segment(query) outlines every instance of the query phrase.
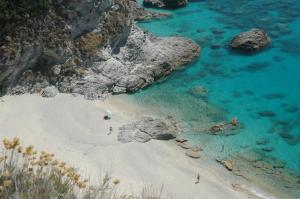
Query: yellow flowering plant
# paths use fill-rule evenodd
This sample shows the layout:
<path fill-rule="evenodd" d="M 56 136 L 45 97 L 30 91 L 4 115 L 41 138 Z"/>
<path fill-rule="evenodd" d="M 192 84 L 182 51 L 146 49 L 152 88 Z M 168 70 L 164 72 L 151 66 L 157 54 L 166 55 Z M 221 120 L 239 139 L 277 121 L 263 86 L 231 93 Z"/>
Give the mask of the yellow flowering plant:
<path fill-rule="evenodd" d="M 54 198 L 61 199 L 164 199 L 152 191 L 143 191 L 141 197 L 136 197 L 132 195 L 122 195 L 120 196 L 116 194 L 116 189 L 121 182 L 118 178 L 113 180 L 106 174 L 98 186 L 89 186 L 89 180 L 85 179 L 83 180 L 74 167 L 69 166 L 66 162 L 56 159 L 54 154 L 44 151 L 38 153 L 32 145 L 25 147 L 21 146 L 20 139 L 18 138 L 14 138 L 10 140 L 6 138 L 2 140 L 3 146 L 3 152 L 0 148 L 0 199 L 11 199 L 16 197 L 20 199 L 50 199 Z"/>

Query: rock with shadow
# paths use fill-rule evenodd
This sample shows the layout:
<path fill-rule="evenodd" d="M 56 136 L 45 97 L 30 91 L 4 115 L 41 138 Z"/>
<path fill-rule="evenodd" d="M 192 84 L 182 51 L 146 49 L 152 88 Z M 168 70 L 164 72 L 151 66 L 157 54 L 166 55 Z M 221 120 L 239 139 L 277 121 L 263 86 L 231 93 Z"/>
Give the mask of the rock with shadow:
<path fill-rule="evenodd" d="M 271 40 L 267 33 L 263 30 L 259 29 L 252 29 L 252 30 L 245 32 L 242 33 L 238 35 L 233 38 L 230 45 L 232 49 L 238 50 L 242 52 L 255 52 L 264 48 L 270 44 L 271 42 Z"/>
<path fill-rule="evenodd" d="M 174 9 L 186 6 L 188 2 L 187 0 L 144 0 L 143 3 L 144 6 L 146 7 L 155 8 L 159 8 Z"/>
<path fill-rule="evenodd" d="M 144 143 L 150 141 L 151 139 L 162 140 L 166 140 L 175 139 L 178 134 L 180 130 L 177 124 L 173 118 L 172 117 L 168 117 L 164 119 L 155 119 L 151 117 L 144 117 L 137 121 L 120 127 L 118 137 L 118 141 L 125 143 L 136 141 L 136 142 L 140 142 Z"/>

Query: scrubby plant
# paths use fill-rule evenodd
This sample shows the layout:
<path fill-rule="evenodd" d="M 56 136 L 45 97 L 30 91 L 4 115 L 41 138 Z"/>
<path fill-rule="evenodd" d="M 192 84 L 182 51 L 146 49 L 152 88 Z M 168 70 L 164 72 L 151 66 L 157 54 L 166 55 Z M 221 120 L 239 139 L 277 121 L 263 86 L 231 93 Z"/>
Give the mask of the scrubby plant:
<path fill-rule="evenodd" d="M 49 0 L 0 0 L 0 21 L 11 20 L 19 19 L 20 18 L 24 17 L 25 13 L 30 15 L 35 13 L 44 11 L 47 7 L 49 3 Z"/>
<path fill-rule="evenodd" d="M 0 198 L 3 199 L 164 199 L 162 196 L 162 188 L 160 191 L 156 191 L 151 187 L 145 188 L 142 192 L 140 197 L 136 197 L 132 195 L 118 195 L 116 192 L 117 185 L 121 183 L 119 179 L 112 179 L 107 175 L 101 180 L 101 184 L 97 186 L 91 186 L 87 179 L 83 180 L 74 167 L 69 166 L 63 161 L 56 159 L 54 154 L 43 151 L 39 153 L 34 149 L 34 146 L 29 146 L 25 147 L 21 146 L 19 138 L 15 138 L 11 140 L 7 139 L 2 140 L 4 148 L 2 154 L 0 154 Z"/>

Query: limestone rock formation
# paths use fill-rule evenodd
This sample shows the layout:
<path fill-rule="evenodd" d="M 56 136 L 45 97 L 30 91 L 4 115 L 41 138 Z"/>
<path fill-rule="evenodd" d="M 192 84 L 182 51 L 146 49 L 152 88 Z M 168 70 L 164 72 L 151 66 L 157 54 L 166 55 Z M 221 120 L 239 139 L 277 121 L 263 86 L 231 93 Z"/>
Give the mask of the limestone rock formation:
<path fill-rule="evenodd" d="M 163 8 L 174 9 L 186 6 L 188 2 L 187 0 L 144 0 L 143 3 L 144 6 L 146 7 L 159 8 Z"/>
<path fill-rule="evenodd" d="M 150 141 L 151 139 L 164 140 L 174 139 L 180 131 L 176 123 L 173 118 L 169 117 L 168 117 L 164 119 L 156 119 L 149 117 L 143 117 L 142 119 L 136 122 L 120 127 L 120 131 L 118 135 L 118 140 L 121 142 L 125 143 L 134 141 L 138 142 L 142 142 L 142 143 Z"/>
<path fill-rule="evenodd" d="M 231 43 L 231 47 L 234 49 L 235 49 L 247 52 L 252 52 L 257 51 L 265 47 L 269 44 L 270 44 L 271 40 L 268 35 L 264 30 L 256 29 L 252 29 L 252 30 L 245 32 L 242 33 L 232 39 Z"/>
<path fill-rule="evenodd" d="M 178 37 L 170 37 L 160 38 L 143 31 L 134 24 L 134 5 L 131 0 L 97 0 L 93 1 L 63 0 L 55 0 L 56 4 L 51 4 L 44 17 L 31 17 L 22 24 L 17 24 L 11 32 L 0 32 L 2 36 L 0 40 L 0 88 L 1 94 L 8 93 L 12 94 L 33 93 L 39 92 L 48 86 L 54 86 L 61 92 L 82 94 L 88 99 L 95 99 L 111 93 L 116 94 L 136 91 L 147 86 L 157 80 L 163 78 L 179 67 L 189 62 L 199 54 L 200 50 L 199 46 L 190 40 Z"/>

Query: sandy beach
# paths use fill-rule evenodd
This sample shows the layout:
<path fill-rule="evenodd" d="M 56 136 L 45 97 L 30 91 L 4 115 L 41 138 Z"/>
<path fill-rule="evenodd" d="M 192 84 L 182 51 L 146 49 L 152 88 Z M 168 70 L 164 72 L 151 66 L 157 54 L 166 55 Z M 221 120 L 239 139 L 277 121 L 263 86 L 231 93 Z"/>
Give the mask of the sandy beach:
<path fill-rule="evenodd" d="M 0 99 L 0 139 L 6 137 L 11 138 L 18 136 L 25 145 L 33 144 L 39 150 L 45 150 L 56 154 L 57 158 L 64 160 L 78 169 L 84 176 L 90 176 L 91 182 L 95 182 L 107 172 L 114 178 L 120 180 L 119 192 L 139 193 L 143 187 L 150 185 L 159 190 L 163 185 L 165 194 L 175 199 L 191 199 L 214 198 L 218 199 L 223 198 L 229 199 L 240 198 L 260 198 L 249 191 L 235 190 L 231 185 L 242 182 L 236 179 L 214 162 L 204 157 L 199 160 L 195 160 L 185 156 L 183 151 L 171 141 L 164 141 L 152 140 L 147 143 L 120 143 L 117 139 L 118 127 L 131 122 L 142 116 L 155 114 L 150 111 L 125 101 L 119 96 L 114 96 L 104 101 L 98 100 L 92 101 L 86 100 L 82 97 L 64 94 L 60 94 L 53 98 L 43 98 L 38 95 L 31 95 L 27 94 L 18 96 L 5 96 Z M 106 110 L 110 110 L 112 114 L 112 120 L 103 120 Z M 200 173 L 200 183 L 195 185 L 196 177 Z M 112 134 L 108 135 L 110 126 L 113 128 Z M 246 186 L 241 184 L 241 188 Z"/>

